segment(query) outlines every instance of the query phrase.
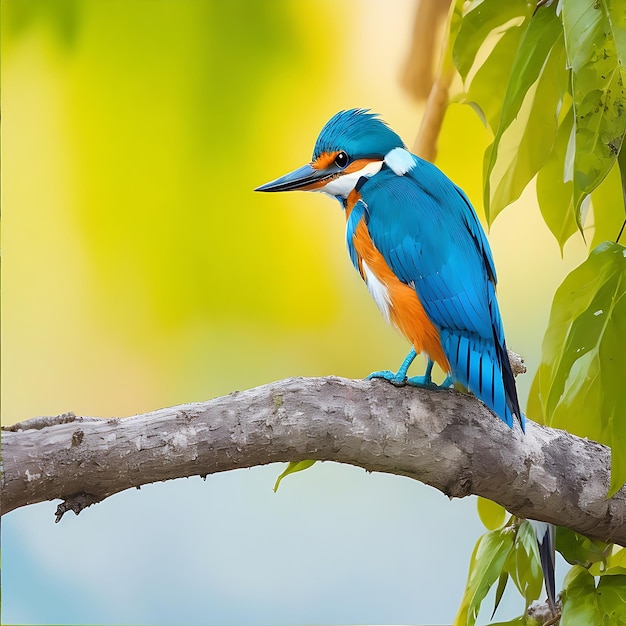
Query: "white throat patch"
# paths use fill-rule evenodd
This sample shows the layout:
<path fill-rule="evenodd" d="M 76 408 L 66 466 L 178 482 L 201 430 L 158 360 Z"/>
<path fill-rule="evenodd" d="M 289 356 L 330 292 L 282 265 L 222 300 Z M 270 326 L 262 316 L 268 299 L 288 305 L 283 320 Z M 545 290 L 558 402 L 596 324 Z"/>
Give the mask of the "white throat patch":
<path fill-rule="evenodd" d="M 413 155 L 404 148 L 397 147 L 391 150 L 384 158 L 384 162 L 396 175 L 401 176 L 405 175 L 409 171 L 416 165 Z"/>
<path fill-rule="evenodd" d="M 323 186 L 315 191 L 323 192 L 335 197 L 340 197 L 347 198 L 350 193 L 355 187 L 358 181 L 362 177 L 370 177 L 379 172 L 383 165 L 383 161 L 373 161 L 368 163 L 361 169 L 357 171 L 342 175 Z"/>

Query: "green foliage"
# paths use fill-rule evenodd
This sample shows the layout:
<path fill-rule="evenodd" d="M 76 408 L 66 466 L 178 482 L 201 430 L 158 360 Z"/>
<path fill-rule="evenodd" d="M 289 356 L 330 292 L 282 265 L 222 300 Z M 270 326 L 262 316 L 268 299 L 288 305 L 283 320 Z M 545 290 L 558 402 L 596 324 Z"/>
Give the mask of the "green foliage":
<path fill-rule="evenodd" d="M 562 0 L 540 8 L 527 1 L 474 0 L 456 3 L 448 47 L 464 85 L 456 100 L 472 105 L 494 137 L 484 156 L 484 204 L 489 224 L 535 179 L 538 204 L 545 222 L 561 249 L 576 230 L 583 232 L 589 207 L 593 203 L 593 233 L 589 258 L 567 277 L 556 293 L 542 351 L 542 361 L 531 387 L 527 411 L 530 418 L 612 446 L 611 496 L 626 482 L 626 405 L 621 401 L 626 361 L 626 249 L 614 241 L 624 220 L 624 199 L 626 195 L 626 152 L 621 151 L 626 128 L 626 11 L 621 0 Z M 566 581 L 562 625 L 624 623 L 626 551 L 565 529 L 557 529 L 557 549 L 573 567 Z M 538 593 L 540 583 L 536 543 L 530 529 L 517 531 L 514 547 L 503 539 L 504 513 L 479 500 L 479 516 L 490 531 L 480 539 L 471 562 L 467 589 L 455 623 L 473 624 L 486 586 L 497 584 L 496 608 L 510 578 L 527 601 Z M 498 568 L 481 553 L 486 544 L 495 552 Z M 508 624 L 526 624 L 530 618 L 523 616 Z"/>
<path fill-rule="evenodd" d="M 609 544 L 596 540 L 585 537 L 567 528 L 559 527 L 556 533 L 556 547 L 568 563 L 581 566 L 588 569 L 595 563 L 605 563 L 607 556 L 610 550 Z"/>
<path fill-rule="evenodd" d="M 502 529 L 488 532 L 480 537 L 475 547 L 471 558 L 468 579 L 463 599 L 454 621 L 454 626 L 473 626 L 476 622 L 482 601 L 493 585 L 499 578 L 504 568 L 504 564 L 514 548 L 515 542 L 515 536 L 512 528 L 508 527 Z"/>
<path fill-rule="evenodd" d="M 590 244 L 591 250 L 607 240 L 614 240 L 624 221 L 624 203 L 619 199 L 622 195 L 622 181 L 619 167 L 615 164 L 604 180 L 591 195 L 592 201 L 594 224 L 594 233 Z"/>
<path fill-rule="evenodd" d="M 570 273 L 555 294 L 548 328 L 543 343 L 542 360 L 532 386 L 528 408 L 529 415 L 551 426 L 565 429 L 580 436 L 586 436 L 612 447 L 612 475 L 610 494 L 615 493 L 626 481 L 626 405 L 623 401 L 623 387 L 626 361 L 626 248 L 618 244 L 607 242 L 597 247 L 583 264 Z"/>
<path fill-rule="evenodd" d="M 569 171 L 571 163 L 571 149 L 574 127 L 573 113 L 570 106 L 567 113 L 559 127 L 552 149 L 544 165 L 537 174 L 536 183 L 536 191 L 540 209 L 545 222 L 548 227 L 557 240 L 562 250 L 565 243 L 576 231 L 578 227 L 574 211 L 573 194 L 573 182 Z"/>
<path fill-rule="evenodd" d="M 570 564 L 584 567 L 594 576 L 617 575 L 626 574 L 626 548 L 616 546 L 585 537 L 567 528 L 558 527 L 556 535 L 556 548 Z"/>
<path fill-rule="evenodd" d="M 562 618 L 561 623 L 565 626 L 587 626 L 591 624 L 617 626 L 626 624 L 626 575 L 602 576 L 597 584 L 594 576 L 581 566 L 574 566 L 567 574 L 564 581 Z"/>
<path fill-rule="evenodd" d="M 311 467 L 316 461 L 314 460 L 306 460 L 298 462 L 290 462 L 287 467 L 278 477 L 273 488 L 274 492 L 277 491 L 282 480 L 282 479 L 291 474 L 305 470 Z"/>
<path fill-rule="evenodd" d="M 558 109 L 554 109 L 546 116 L 545 103 L 561 101 L 567 88 L 567 76 L 563 43 L 563 33 L 560 23 L 551 12 L 543 11 L 533 18 L 521 37 L 513 63 L 499 117 L 498 127 L 492 145 L 485 155 L 486 164 L 485 181 L 485 210 L 490 223 L 509 204 L 517 199 L 533 177 L 545 163 L 552 150 L 558 127 Z"/>
<path fill-rule="evenodd" d="M 524 599 L 526 611 L 531 603 L 540 597 L 543 581 L 537 543 L 534 531 L 528 522 L 511 518 L 504 528 L 493 530 L 479 538 L 472 557 L 466 590 L 455 621 L 455 626 L 475 624 L 482 602 L 491 588 L 497 583 L 492 619 L 498 607 L 508 582 L 512 581 Z M 562 626 L 581 624 L 621 624 L 620 603 L 626 595 L 626 549 L 585 537 L 569 529 L 558 527 L 556 535 L 556 548 L 573 567 L 569 575 L 572 582 L 569 599 L 570 605 L 561 622 Z M 479 499 L 479 513 L 486 526 L 492 525 L 500 519 L 498 510 L 488 507 L 489 500 Z M 508 622 L 500 622 L 492 626 L 537 625 L 536 621 L 525 613 Z M 595 577 L 615 578 L 609 582 L 601 579 L 597 587 L 588 584 Z M 602 616 L 596 621 L 579 622 L 578 609 L 585 618 Z M 564 590 L 569 586 L 566 578 Z"/>
<path fill-rule="evenodd" d="M 520 593 L 525 599 L 527 609 L 531 602 L 539 598 L 542 588 L 543 580 L 536 536 L 532 527 L 527 521 L 523 521 L 517 531 L 514 551 L 505 565 L 508 572 Z"/>
<path fill-rule="evenodd" d="M 540 596 L 543 581 L 537 545 L 534 531 L 528 522 L 512 518 L 504 528 L 487 532 L 479 538 L 472 555 L 465 593 L 455 619 L 454 626 L 473 626 L 476 622 L 482 603 L 490 589 L 497 583 L 494 613 L 497 609 L 507 584 L 511 579 L 526 602 L 526 608 Z M 509 623 L 527 624 L 526 616 L 523 616 Z"/>
<path fill-rule="evenodd" d="M 609 624 L 612 626 L 624 626 L 626 623 L 626 576 L 622 575 L 602 576 L 596 588 L 596 594 L 598 598 L 598 604 L 602 614 L 604 624 Z"/>
<path fill-rule="evenodd" d="M 589 567 L 590 573 L 595 576 L 608 575 L 626 575 L 626 548 L 613 546 L 609 549 L 607 545 L 607 551 L 609 553 L 605 560 L 595 564 Z"/>
<path fill-rule="evenodd" d="M 547 224 L 562 248 L 577 226 L 582 230 L 589 196 L 609 173 L 619 154 L 626 129 L 625 100 L 626 18 L 618 0 L 569 0 L 539 9 L 533 14 L 531 4 L 521 1 L 502 3 L 495 0 L 471 1 L 451 41 L 452 54 L 464 84 L 464 91 L 456 99 L 472 104 L 495 135 L 485 155 L 485 209 L 489 223 L 509 204 L 518 198 L 525 187 L 537 175 L 538 200 Z M 493 90 L 493 84 L 506 85 L 504 90 Z M 557 15 L 557 5 L 563 9 Z"/>
<path fill-rule="evenodd" d="M 519 0 L 503 3 L 498 0 L 486 0 L 478 3 L 472 3 L 459 24 L 457 37 L 451 40 L 453 58 L 465 84 L 465 92 L 457 96 L 457 100 L 471 104 L 486 124 L 495 132 L 497 128 L 504 92 L 493 89 L 494 84 L 505 85 L 509 78 L 517 47 L 523 32 L 521 25 L 528 10 L 528 4 L 523 0 Z"/>
<path fill-rule="evenodd" d="M 576 130 L 574 161 L 574 200 L 577 219 L 580 226 L 584 220 L 580 207 L 584 198 L 593 191 L 609 172 L 621 148 L 626 126 L 625 92 L 626 70 L 626 17 L 621 0 L 599 0 L 595 2 L 580 0 L 563 1 L 562 18 L 568 62 L 571 69 L 573 100 Z"/>
<path fill-rule="evenodd" d="M 481 521 L 488 530 L 497 530 L 503 526 L 507 517 L 507 512 L 502 506 L 485 498 L 478 497 L 477 502 L 477 509 Z"/>

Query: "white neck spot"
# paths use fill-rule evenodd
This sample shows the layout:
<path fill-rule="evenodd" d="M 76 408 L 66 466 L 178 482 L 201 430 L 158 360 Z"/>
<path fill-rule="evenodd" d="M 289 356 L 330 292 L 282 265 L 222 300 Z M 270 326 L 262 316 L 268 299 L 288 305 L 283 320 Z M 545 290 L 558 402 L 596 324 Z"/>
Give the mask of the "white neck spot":
<path fill-rule="evenodd" d="M 393 149 L 385 156 L 384 161 L 387 166 L 398 176 L 403 176 L 416 165 L 415 159 L 412 154 L 405 149 L 400 147 L 398 147 Z"/>

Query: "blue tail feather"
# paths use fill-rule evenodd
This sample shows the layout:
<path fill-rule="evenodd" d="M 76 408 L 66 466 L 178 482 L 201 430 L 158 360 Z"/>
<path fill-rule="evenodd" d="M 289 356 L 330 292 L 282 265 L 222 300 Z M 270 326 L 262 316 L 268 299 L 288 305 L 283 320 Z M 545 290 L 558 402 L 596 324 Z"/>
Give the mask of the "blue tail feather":
<path fill-rule="evenodd" d="M 513 424 L 513 415 L 517 416 L 523 429 L 524 425 L 524 418 L 520 411 L 513 376 L 507 357 L 505 362 L 501 357 L 496 347 L 477 335 L 470 335 L 445 330 L 441 333 L 442 343 L 450 364 L 453 379 L 463 385 L 482 401 L 511 428 Z"/>

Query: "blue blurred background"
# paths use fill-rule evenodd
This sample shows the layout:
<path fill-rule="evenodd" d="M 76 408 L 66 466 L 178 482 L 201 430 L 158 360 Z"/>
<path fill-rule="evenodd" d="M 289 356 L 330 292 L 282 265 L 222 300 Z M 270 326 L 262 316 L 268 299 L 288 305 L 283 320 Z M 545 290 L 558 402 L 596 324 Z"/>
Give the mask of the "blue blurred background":
<path fill-rule="evenodd" d="M 255 195 L 252 188 L 308 161 L 319 129 L 337 110 L 358 106 L 377 110 L 411 146 L 424 109 L 400 85 L 409 52 L 416 4 L 413 0 L 332 2 L 183 0 L 6 0 L 2 4 L 3 187 L 2 424 L 71 410 L 82 415 L 125 416 L 179 403 L 202 400 L 287 377 L 337 375 L 360 379 L 374 369 L 396 368 L 408 349 L 404 341 L 386 326 L 345 254 L 344 219 L 336 203 L 316 194 Z M 54 525 L 55 502 L 15 510 L 2 518 L 2 623 L 223 624 L 451 623 L 464 586 L 471 549 L 482 530 L 472 498 L 451 502 L 436 491 L 405 478 L 368 474 L 356 468 L 324 463 L 285 481 L 276 495 L 271 490 L 281 465 L 154 485 L 121 494 Z M 552 294 L 566 272 L 584 257 L 584 245 L 576 237 L 566 246 L 565 260 L 542 222 L 531 191 L 499 218 L 489 234 L 500 279 L 499 292 L 509 345 L 524 356 L 530 371 L 518 381 L 524 403 L 537 364 Z M 481 214 L 482 151 L 491 139 L 469 107 L 450 106 L 440 142 L 438 165 L 465 189 Z M 499 617 L 513 616 L 524 608 L 508 591 Z"/>

